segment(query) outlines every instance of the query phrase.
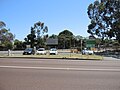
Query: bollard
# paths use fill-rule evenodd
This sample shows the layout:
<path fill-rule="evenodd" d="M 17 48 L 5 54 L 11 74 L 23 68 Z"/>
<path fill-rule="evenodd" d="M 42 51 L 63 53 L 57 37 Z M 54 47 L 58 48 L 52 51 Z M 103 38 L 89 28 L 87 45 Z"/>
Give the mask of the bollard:
<path fill-rule="evenodd" d="M 8 56 L 12 55 L 11 54 L 11 52 L 9 48 L 8 50 Z"/>

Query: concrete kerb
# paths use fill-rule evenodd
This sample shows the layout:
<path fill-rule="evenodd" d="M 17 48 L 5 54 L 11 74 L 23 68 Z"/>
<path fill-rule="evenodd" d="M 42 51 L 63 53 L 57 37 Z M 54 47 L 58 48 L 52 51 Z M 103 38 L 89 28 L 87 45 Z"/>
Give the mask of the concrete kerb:
<path fill-rule="evenodd" d="M 94 59 L 82 58 L 68 58 L 64 57 L 60 58 L 51 58 L 39 57 L 29 57 L 31 56 L 27 57 L 23 57 L 17 56 L 18 57 L 10 56 L 3 56 L 5 57 L 0 57 L 1 58 L 16 58 L 29 59 L 55 59 L 68 60 L 92 60 L 99 61 L 104 59 Z"/>

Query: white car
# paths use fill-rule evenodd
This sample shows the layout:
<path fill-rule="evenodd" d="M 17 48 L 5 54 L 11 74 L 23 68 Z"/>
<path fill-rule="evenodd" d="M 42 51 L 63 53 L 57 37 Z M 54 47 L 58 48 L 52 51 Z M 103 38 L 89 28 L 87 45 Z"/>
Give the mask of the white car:
<path fill-rule="evenodd" d="M 36 53 L 38 55 L 46 55 L 47 53 L 45 50 L 45 48 L 39 48 Z"/>
<path fill-rule="evenodd" d="M 95 53 L 91 50 L 83 50 L 82 53 L 84 55 L 93 55 Z"/>
<path fill-rule="evenodd" d="M 58 53 L 57 49 L 55 48 L 51 48 L 49 53 L 51 54 L 49 55 L 57 55 Z"/>

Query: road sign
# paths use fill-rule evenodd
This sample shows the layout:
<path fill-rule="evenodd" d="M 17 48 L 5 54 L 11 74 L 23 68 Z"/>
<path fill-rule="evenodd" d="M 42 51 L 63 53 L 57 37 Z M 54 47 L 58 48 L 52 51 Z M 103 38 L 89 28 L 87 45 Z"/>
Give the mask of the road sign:
<path fill-rule="evenodd" d="M 96 41 L 94 40 L 89 39 L 87 40 L 86 41 L 86 47 L 89 48 L 95 47 Z"/>

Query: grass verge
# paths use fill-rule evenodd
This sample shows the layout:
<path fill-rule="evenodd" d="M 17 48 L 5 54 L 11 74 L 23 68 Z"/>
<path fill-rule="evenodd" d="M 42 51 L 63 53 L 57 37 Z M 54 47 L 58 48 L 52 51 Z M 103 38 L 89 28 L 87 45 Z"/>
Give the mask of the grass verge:
<path fill-rule="evenodd" d="M 48 55 L 15 55 L 15 54 L 8 56 L 0 56 L 2 58 L 6 57 L 7 58 L 37 58 L 35 59 L 40 58 L 53 59 L 72 59 L 85 60 L 101 60 L 104 58 L 102 56 L 92 55 L 85 55 L 70 53 L 72 54 L 65 54 L 51 55 L 46 54 Z"/>

